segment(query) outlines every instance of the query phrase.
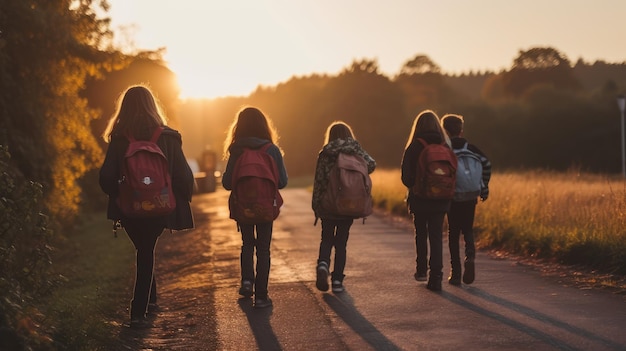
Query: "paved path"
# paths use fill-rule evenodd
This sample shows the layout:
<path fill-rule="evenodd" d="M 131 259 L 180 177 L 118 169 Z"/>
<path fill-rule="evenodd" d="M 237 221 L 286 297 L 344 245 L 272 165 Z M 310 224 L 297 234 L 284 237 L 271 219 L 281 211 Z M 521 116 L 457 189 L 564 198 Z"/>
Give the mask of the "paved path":
<path fill-rule="evenodd" d="M 198 350 L 534 350 L 626 350 L 626 298 L 607 292 L 568 286 L 529 267 L 507 259 L 495 259 L 480 251 L 477 258 L 477 277 L 474 284 L 457 287 L 444 283 L 442 293 L 427 291 L 424 283 L 413 280 L 415 254 L 411 224 L 376 215 L 368 218 L 365 225 L 355 221 L 348 244 L 348 258 L 345 274 L 346 293 L 336 294 L 319 292 L 315 287 L 315 266 L 320 236 L 320 225 L 314 227 L 310 203 L 310 193 L 303 189 L 284 190 L 285 205 L 275 225 L 272 246 L 272 263 L 269 288 L 274 308 L 254 311 L 250 299 L 238 299 L 240 237 L 225 205 L 228 193 L 223 191 L 194 198 L 198 228 L 190 232 L 165 235 L 159 243 L 158 266 L 162 310 L 154 316 L 153 328 L 140 332 L 121 331 L 132 348 Z M 448 254 L 444 251 L 444 276 L 449 272 Z"/>

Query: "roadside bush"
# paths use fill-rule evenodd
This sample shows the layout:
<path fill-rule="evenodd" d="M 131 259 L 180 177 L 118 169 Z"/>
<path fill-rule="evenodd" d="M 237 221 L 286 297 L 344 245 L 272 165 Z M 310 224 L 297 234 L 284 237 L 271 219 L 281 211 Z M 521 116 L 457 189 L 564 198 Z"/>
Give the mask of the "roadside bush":
<path fill-rule="evenodd" d="M 49 291 L 52 285 L 48 272 L 51 264 L 50 256 L 51 250 L 49 243 L 51 232 L 47 227 L 47 217 L 39 211 L 42 209 L 43 188 L 39 183 L 28 181 L 11 165 L 11 156 L 7 147 L 0 145 L 0 268 L 0 339 L 0 349 L 16 350 L 34 348 L 45 349 L 49 341 L 45 334 L 38 329 L 37 318 L 42 316 L 35 307 L 35 302 Z"/>

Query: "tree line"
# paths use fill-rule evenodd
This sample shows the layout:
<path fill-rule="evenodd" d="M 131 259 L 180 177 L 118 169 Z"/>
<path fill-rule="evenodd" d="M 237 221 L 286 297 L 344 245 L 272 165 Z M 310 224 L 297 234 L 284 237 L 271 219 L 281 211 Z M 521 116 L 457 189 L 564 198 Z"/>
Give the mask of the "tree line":
<path fill-rule="evenodd" d="M 272 87 L 258 87 L 250 96 L 202 100 L 182 101 L 177 115 L 185 140 L 188 156 L 195 157 L 207 146 L 220 152 L 225 130 L 239 107 L 248 104 L 260 107 L 272 117 L 281 134 L 281 144 L 286 152 L 285 158 L 290 175 L 312 174 L 317 153 L 321 149 L 324 129 L 334 120 L 343 120 L 352 125 L 358 138 L 382 167 L 397 168 L 414 118 L 422 109 L 431 109 L 440 115 L 454 113 L 463 115 L 466 121 L 465 136 L 476 142 L 492 160 L 496 170 L 540 168 L 558 170 L 573 168 L 590 172 L 615 173 L 621 171 L 620 140 L 620 114 L 615 97 L 626 90 L 626 63 L 611 64 L 599 61 L 592 64 L 579 60 L 574 64 L 555 48 L 539 47 L 520 51 L 509 69 L 504 71 L 447 75 L 427 55 L 419 54 L 407 61 L 397 75 L 390 77 L 380 74 L 376 60 L 355 60 L 336 75 L 312 75 L 292 78 L 285 82 Z"/>
<path fill-rule="evenodd" d="M 578 60 L 574 65 L 556 49 L 547 47 L 521 50 L 509 69 L 499 72 L 472 72 L 460 75 L 447 75 L 427 55 L 419 54 L 407 61 L 393 78 L 380 73 L 376 59 L 356 59 L 336 75 L 314 74 L 292 78 L 275 86 L 260 86 L 248 96 L 203 100 L 180 100 L 176 77 L 163 62 L 161 50 L 124 53 L 114 46 L 109 19 L 99 17 L 95 9 L 99 5 L 106 14 L 107 1 L 77 0 L 40 0 L 20 1 L 0 0 L 0 186 L 0 317 L 1 339 L 36 345 L 46 342 L 35 328 L 23 328 L 24 320 L 36 318 L 37 300 L 50 292 L 59 281 L 48 274 L 54 261 L 53 247 L 61 247 L 64 231 L 72 229 L 84 213 L 95 210 L 103 211 L 106 199 L 97 186 L 97 174 L 106 146 L 100 137 L 118 96 L 129 84 L 148 83 L 163 103 L 173 127 L 182 131 L 185 151 L 189 157 L 197 157 L 207 146 L 221 152 L 226 129 L 239 108 L 245 105 L 255 105 L 272 117 L 281 135 L 280 143 L 286 154 L 285 160 L 291 176 L 311 175 L 325 129 L 333 120 L 343 120 L 352 125 L 358 138 L 382 167 L 397 168 L 413 119 L 422 109 L 432 109 L 440 114 L 453 113 L 463 114 L 467 122 L 466 136 L 476 142 L 491 158 L 495 169 L 520 168 L 580 169 L 597 172 L 616 172 L 620 170 L 620 121 L 615 96 L 626 91 L 626 63 L 586 62 Z"/>

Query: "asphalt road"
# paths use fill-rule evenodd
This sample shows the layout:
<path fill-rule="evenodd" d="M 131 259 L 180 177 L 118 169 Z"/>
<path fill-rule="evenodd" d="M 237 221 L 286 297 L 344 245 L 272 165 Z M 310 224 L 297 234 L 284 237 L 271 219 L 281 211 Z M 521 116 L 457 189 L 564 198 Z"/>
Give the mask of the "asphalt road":
<path fill-rule="evenodd" d="M 495 258 L 487 252 L 478 252 L 476 280 L 472 285 L 453 286 L 444 281 L 442 293 L 436 293 L 425 289 L 425 282 L 414 281 L 415 250 L 411 223 L 375 214 L 363 223 L 355 221 L 350 234 L 344 293 L 322 293 L 315 288 L 315 270 L 321 226 L 313 226 L 313 216 L 310 206 L 310 193 L 303 189 L 289 189 L 282 192 L 285 202 L 279 219 L 275 221 L 271 252 L 272 261 L 269 292 L 275 306 L 262 310 L 254 310 L 250 299 L 240 299 L 238 293 L 240 236 L 233 221 L 228 218 L 227 191 L 196 196 L 192 203 L 196 212 L 197 228 L 191 233 L 170 235 L 159 249 L 160 291 L 161 311 L 155 315 L 153 328 L 140 333 L 126 331 L 121 337 L 134 340 L 133 345 L 141 349 L 220 350 L 540 350 L 626 350 L 626 296 L 600 290 L 579 288 L 511 259 Z M 449 256 L 444 243 L 444 277 L 449 273 Z"/>

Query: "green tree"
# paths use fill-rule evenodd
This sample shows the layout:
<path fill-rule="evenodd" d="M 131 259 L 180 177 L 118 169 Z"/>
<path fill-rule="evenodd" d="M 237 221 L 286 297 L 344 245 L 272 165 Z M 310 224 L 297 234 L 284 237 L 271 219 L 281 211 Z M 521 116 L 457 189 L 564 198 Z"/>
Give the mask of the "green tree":
<path fill-rule="evenodd" d="M 412 59 L 407 61 L 401 69 L 400 73 L 395 77 L 394 81 L 402 91 L 405 102 L 406 109 L 405 113 L 409 115 L 410 119 L 414 118 L 421 110 L 428 109 L 436 109 L 442 106 L 445 96 L 451 93 L 447 88 L 444 81 L 444 77 L 441 73 L 441 68 L 426 55 L 417 55 Z"/>
<path fill-rule="evenodd" d="M 0 82 L 0 128 L 4 131 L 0 137 L 0 144 L 8 146 L 19 169 L 28 178 L 41 183 L 44 187 L 44 202 L 53 219 L 63 222 L 70 221 L 78 211 L 81 198 L 77 181 L 86 172 L 97 164 L 101 157 L 101 152 L 89 127 L 92 120 L 97 117 L 96 111 L 88 107 L 86 99 L 79 97 L 87 76 L 95 75 L 111 61 L 113 54 L 98 49 L 104 46 L 109 35 L 108 20 L 98 19 L 92 7 L 92 1 L 44 0 L 19 1 L 1 0 L 0 29 L 3 41 L 0 56 L 2 71 Z M 106 1 L 99 3 L 106 8 Z"/>
<path fill-rule="evenodd" d="M 441 74 L 441 68 L 426 55 L 418 54 L 413 58 L 405 62 L 400 71 L 400 75 L 408 75 L 419 74 L 432 73 Z"/>
<path fill-rule="evenodd" d="M 550 47 L 538 47 L 524 51 L 520 50 L 518 57 L 515 58 L 511 69 L 502 74 L 502 82 L 505 95 L 512 97 L 521 97 L 529 89 L 534 85 L 540 84 L 545 85 L 550 85 L 557 89 L 577 90 L 581 87 L 574 74 L 572 66 L 566 56 L 557 50 Z"/>
<path fill-rule="evenodd" d="M 0 0 L 0 124 L 0 267 L 0 326 L 3 342 L 15 342 L 9 348 L 19 344 L 21 349 L 46 349 L 47 339 L 39 321 L 32 321 L 37 315 L 36 303 L 53 281 L 49 274 L 51 246 L 63 231 L 51 231 L 63 225 L 70 225 L 78 212 L 81 199 L 81 190 L 78 182 L 83 174 L 97 165 L 102 155 L 90 128 L 90 122 L 98 115 L 80 95 L 87 77 L 97 75 L 117 61 L 120 55 L 114 51 L 104 49 L 109 37 L 108 20 L 96 18 L 92 0 L 30 0 L 22 1 Z M 106 0 L 97 3 L 106 10 Z"/>

